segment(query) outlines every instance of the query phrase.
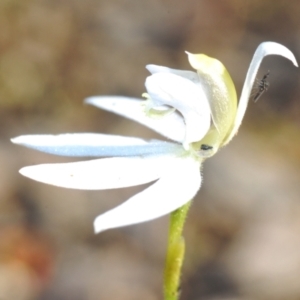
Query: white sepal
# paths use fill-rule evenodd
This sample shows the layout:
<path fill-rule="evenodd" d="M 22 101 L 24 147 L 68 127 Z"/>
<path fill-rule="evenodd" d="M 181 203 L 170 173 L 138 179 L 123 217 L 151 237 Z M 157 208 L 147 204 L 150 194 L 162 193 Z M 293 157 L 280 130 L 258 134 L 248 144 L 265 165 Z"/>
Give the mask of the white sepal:
<path fill-rule="evenodd" d="M 124 156 L 131 156 L 155 154 L 183 151 L 180 145 L 169 142 L 156 140 L 147 141 L 139 138 L 122 136 L 101 134 L 89 133 L 75 133 L 73 134 L 47 135 L 26 135 L 17 137 L 10 140 L 14 143 L 43 152 L 55 155 L 78 157 Z"/>
<path fill-rule="evenodd" d="M 27 177 L 40 182 L 66 188 L 89 190 L 98 190 L 120 188 L 138 185 L 150 182 L 159 178 L 169 170 L 177 158 L 169 154 L 165 155 L 138 157 L 122 157 L 106 158 L 86 161 L 67 163 L 47 164 L 25 167 L 20 170 L 21 174 Z"/>
<path fill-rule="evenodd" d="M 230 134 L 227 138 L 224 144 L 228 143 L 237 132 L 242 122 L 248 103 L 251 93 L 256 77 L 257 72 L 264 57 L 270 55 L 277 55 L 282 56 L 290 60 L 294 65 L 298 67 L 298 65 L 294 55 L 289 49 L 282 45 L 274 42 L 262 42 L 258 47 L 255 52 L 249 67 L 244 84 L 238 106 L 238 108 L 233 128 Z"/>

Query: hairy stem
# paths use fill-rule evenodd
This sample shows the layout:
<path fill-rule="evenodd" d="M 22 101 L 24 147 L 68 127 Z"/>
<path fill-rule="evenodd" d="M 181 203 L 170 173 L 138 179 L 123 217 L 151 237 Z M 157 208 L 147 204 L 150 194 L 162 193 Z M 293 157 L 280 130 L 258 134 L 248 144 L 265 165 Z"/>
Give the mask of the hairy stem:
<path fill-rule="evenodd" d="M 183 227 L 186 219 L 187 214 L 191 204 L 191 201 L 186 204 L 172 213 L 171 212 L 170 221 L 169 232 L 167 254 L 164 276 L 164 300 L 178 300 L 180 295 L 180 282 L 181 270 L 183 262 L 185 250 L 185 244 L 184 239 L 182 236 Z"/>

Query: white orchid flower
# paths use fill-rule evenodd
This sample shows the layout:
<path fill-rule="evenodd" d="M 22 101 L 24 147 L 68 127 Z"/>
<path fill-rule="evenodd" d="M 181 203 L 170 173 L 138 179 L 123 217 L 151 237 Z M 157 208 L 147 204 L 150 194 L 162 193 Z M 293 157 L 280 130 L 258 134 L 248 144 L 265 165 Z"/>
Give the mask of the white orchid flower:
<path fill-rule="evenodd" d="M 257 48 L 249 68 L 238 105 L 235 88 L 229 73 L 220 61 L 201 54 L 196 55 L 187 53 L 190 64 L 196 71 L 182 71 L 149 64 L 146 68 L 153 74 L 146 79 L 147 100 L 115 96 L 100 96 L 86 99 L 86 103 L 131 119 L 152 129 L 168 139 L 168 141 L 154 140 L 147 141 L 139 138 L 87 133 L 81 134 L 39 135 L 24 135 L 12 139 L 13 143 L 55 155 L 82 157 L 106 157 L 99 159 L 69 163 L 47 164 L 26 167 L 20 170 L 21 174 L 37 181 L 67 188 L 97 190 L 127 187 L 154 182 L 150 187 L 135 195 L 119 206 L 97 217 L 94 223 L 95 232 L 151 220 L 170 213 L 188 202 L 195 196 L 201 185 L 200 167 L 203 161 L 214 154 L 231 140 L 241 125 L 257 72 L 263 58 L 268 55 L 280 55 L 292 61 L 297 66 L 295 56 L 285 47 L 275 42 L 264 42 Z"/>

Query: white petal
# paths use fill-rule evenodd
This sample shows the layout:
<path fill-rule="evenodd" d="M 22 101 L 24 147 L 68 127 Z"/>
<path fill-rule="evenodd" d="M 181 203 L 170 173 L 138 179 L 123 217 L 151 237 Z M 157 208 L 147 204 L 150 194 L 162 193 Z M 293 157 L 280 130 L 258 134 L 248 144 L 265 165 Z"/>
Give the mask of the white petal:
<path fill-rule="evenodd" d="M 151 141 L 146 141 L 139 138 L 100 134 L 86 133 L 81 133 L 77 134 L 44 135 L 26 135 L 17 137 L 11 140 L 12 142 L 29 148 L 55 155 L 79 157 L 84 157 L 118 156 L 131 156 L 174 152 L 181 149 L 181 145 L 168 142 L 155 140 Z"/>
<path fill-rule="evenodd" d="M 186 126 L 185 144 L 188 144 L 199 141 L 203 138 L 210 128 L 211 122 L 211 113 L 209 103 L 205 93 L 201 88 L 201 86 L 196 84 L 189 80 L 171 73 L 155 73 L 147 78 L 145 84 L 148 92 L 154 105 L 168 105 L 175 108 L 183 115 Z"/>
<path fill-rule="evenodd" d="M 108 189 L 118 188 L 138 185 L 153 181 L 162 176 L 166 171 L 174 163 L 175 157 L 173 156 L 162 155 L 162 156 L 129 157 L 123 158 L 118 157 L 114 158 L 107 158 L 95 160 L 68 163 L 46 164 L 26 167 L 21 169 L 20 173 L 25 176 L 37 181 L 53 185 L 67 188 L 93 190 Z"/>
<path fill-rule="evenodd" d="M 114 113 L 135 121 L 145 126 L 170 139 L 178 142 L 182 143 L 184 139 L 185 129 L 185 125 L 180 115 L 176 113 L 169 114 L 161 118 L 153 118 L 149 117 L 146 113 L 145 106 L 145 102 L 140 99 L 118 96 L 96 96 L 94 97 L 90 97 L 85 100 L 85 103 L 93 105 L 97 107 Z"/>
<path fill-rule="evenodd" d="M 163 216 L 175 210 L 185 204 L 193 198 L 199 189 L 201 184 L 200 167 L 200 163 L 190 158 L 186 158 L 184 159 L 179 159 L 167 173 L 154 184 L 140 193 L 137 194 L 119 206 L 97 217 L 94 222 L 94 229 L 96 233 L 112 228 L 120 227 L 147 221 Z"/>
<path fill-rule="evenodd" d="M 171 73 L 182 77 L 192 81 L 195 83 L 200 83 L 199 77 L 197 73 L 192 71 L 181 70 L 173 69 L 167 67 L 149 64 L 149 65 L 146 66 L 146 68 L 151 74 L 160 73 Z"/>
<path fill-rule="evenodd" d="M 257 72 L 262 61 L 265 56 L 272 55 L 279 55 L 284 57 L 290 60 L 295 66 L 299 66 L 298 65 L 295 58 L 293 54 L 289 49 L 282 45 L 274 42 L 265 42 L 260 44 L 256 50 L 252 60 L 249 67 L 239 102 L 237 113 L 233 129 L 224 144 L 228 143 L 237 132 L 240 126 L 244 116 L 256 76 Z"/>

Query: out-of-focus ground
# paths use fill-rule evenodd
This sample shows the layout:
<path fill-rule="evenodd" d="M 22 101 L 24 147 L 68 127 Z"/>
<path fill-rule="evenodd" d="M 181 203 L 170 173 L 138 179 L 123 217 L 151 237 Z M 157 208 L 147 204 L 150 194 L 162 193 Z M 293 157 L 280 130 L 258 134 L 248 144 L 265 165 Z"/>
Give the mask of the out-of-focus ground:
<path fill-rule="evenodd" d="M 97 300 L 149 300 L 162 299 L 161 287 L 167 235 L 168 216 L 151 222 L 94 235 L 92 225 L 94 217 L 124 201 L 142 187 L 109 191 L 90 192 L 69 190 L 44 185 L 22 177 L 17 172 L 22 166 L 47 162 L 67 161 L 67 159 L 54 157 L 12 145 L 8 139 L 18 135 L 33 133 L 105 132 L 150 138 L 157 135 L 139 125 L 83 104 L 83 99 L 91 95 L 110 94 L 138 96 L 145 92 L 144 83 L 147 72 L 143 66 L 150 63 L 181 69 L 190 69 L 184 51 L 207 54 L 220 60 L 226 65 L 232 76 L 239 95 L 253 53 L 260 42 L 268 40 L 277 41 L 289 47 L 300 61 L 300 5 L 298 0 L 290 1 L 277 0 L 251 1 L 226 0 L 222 1 L 180 0 L 39 0 L 0 0 L 0 260 L 0 298 L 7 300 Z M 246 300 L 250 299 L 277 300 L 300 300 L 300 72 L 283 58 L 272 56 L 265 59 L 259 72 L 259 79 L 270 69 L 270 88 L 256 104 L 251 101 L 238 136 L 223 150 L 205 163 L 203 170 L 203 185 L 194 201 L 185 229 L 187 248 L 182 287 L 182 299 L 197 300 Z"/>

